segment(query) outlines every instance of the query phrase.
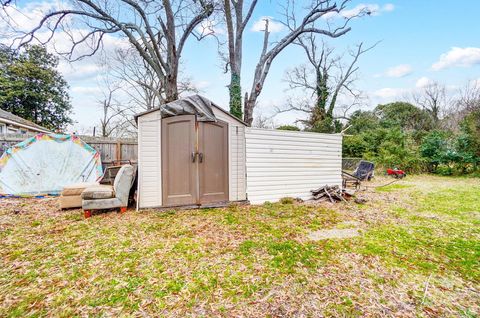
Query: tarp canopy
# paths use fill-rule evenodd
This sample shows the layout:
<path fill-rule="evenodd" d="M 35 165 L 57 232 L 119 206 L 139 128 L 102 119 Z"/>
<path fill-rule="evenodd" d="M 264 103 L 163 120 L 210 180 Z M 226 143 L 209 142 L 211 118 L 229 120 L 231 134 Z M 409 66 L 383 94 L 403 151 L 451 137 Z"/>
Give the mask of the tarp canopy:
<path fill-rule="evenodd" d="M 0 194 L 23 195 L 50 194 L 57 194 L 67 185 L 80 182 L 96 182 L 103 176 L 100 154 L 93 148 L 74 135 L 50 134 L 38 134 L 8 149 L 0 159 Z"/>
<path fill-rule="evenodd" d="M 176 116 L 181 115 L 196 115 L 197 121 L 208 122 L 216 122 L 217 120 L 212 109 L 212 101 L 202 96 L 198 95 L 192 95 L 160 106 L 160 107 L 151 110 L 137 115 L 136 118 L 142 115 L 158 109 L 160 109 L 161 117 L 164 118 Z"/>

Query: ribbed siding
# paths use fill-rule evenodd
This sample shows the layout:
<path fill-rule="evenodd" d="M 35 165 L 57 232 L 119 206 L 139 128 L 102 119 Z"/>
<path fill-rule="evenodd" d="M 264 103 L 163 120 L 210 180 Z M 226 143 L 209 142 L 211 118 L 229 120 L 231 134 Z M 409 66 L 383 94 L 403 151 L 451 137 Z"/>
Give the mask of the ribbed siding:
<path fill-rule="evenodd" d="M 268 201 L 277 201 L 283 197 L 298 197 L 305 200 L 311 198 L 310 190 L 326 185 L 341 185 L 341 160 L 342 136 L 337 134 L 324 134 L 247 128 L 245 133 L 246 141 L 247 191 L 249 201 L 254 204 L 258 204 Z"/>
<path fill-rule="evenodd" d="M 157 207 L 161 206 L 162 202 L 161 180 L 161 121 L 159 117 L 160 112 L 154 112 L 138 118 L 138 139 L 139 191 L 139 208 Z"/>
<path fill-rule="evenodd" d="M 214 115 L 220 120 L 228 123 L 229 127 L 229 200 L 233 201 L 246 200 L 246 188 L 245 173 L 246 169 L 245 164 L 245 126 L 241 123 L 232 118 L 221 111 L 214 108 Z"/>

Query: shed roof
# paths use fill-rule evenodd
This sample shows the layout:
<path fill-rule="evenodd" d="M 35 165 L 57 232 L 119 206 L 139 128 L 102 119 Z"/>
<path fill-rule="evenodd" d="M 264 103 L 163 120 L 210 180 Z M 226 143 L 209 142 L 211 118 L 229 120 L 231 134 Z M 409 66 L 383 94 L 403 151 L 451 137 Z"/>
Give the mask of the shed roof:
<path fill-rule="evenodd" d="M 215 108 L 221 111 L 233 119 L 246 126 L 248 125 L 241 120 L 231 114 L 207 98 L 200 95 L 195 94 L 178 100 L 170 103 L 164 104 L 141 113 L 135 115 L 135 120 L 144 115 L 157 111 L 162 111 L 162 117 L 168 117 L 187 114 L 194 114 L 201 118 L 201 121 L 215 120 L 215 117 L 211 109 Z"/>
<path fill-rule="evenodd" d="M 32 122 L 2 109 L 0 109 L 0 122 L 2 118 L 3 119 L 7 121 L 15 123 L 26 128 L 30 128 L 30 129 L 42 132 L 51 132 L 48 129 Z"/>

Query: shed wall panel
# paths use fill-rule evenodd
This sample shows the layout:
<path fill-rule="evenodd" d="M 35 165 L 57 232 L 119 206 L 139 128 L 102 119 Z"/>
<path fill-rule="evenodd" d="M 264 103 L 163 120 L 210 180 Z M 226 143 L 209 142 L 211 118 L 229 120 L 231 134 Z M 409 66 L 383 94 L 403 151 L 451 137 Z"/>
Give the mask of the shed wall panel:
<path fill-rule="evenodd" d="M 213 108 L 214 113 L 217 118 L 218 119 L 227 123 L 229 127 L 229 201 L 240 201 L 246 199 L 246 186 L 245 145 L 245 127 L 242 123 L 238 121 L 216 108 Z"/>
<path fill-rule="evenodd" d="M 246 148 L 247 192 L 249 201 L 254 204 L 260 204 L 266 201 L 277 201 L 283 197 L 298 197 L 305 200 L 311 198 L 310 190 L 326 185 L 341 185 L 342 143 L 342 136 L 338 134 L 324 134 L 304 132 L 297 132 L 251 128 L 247 128 L 245 134 Z"/>
<path fill-rule="evenodd" d="M 160 112 L 153 112 L 138 118 L 138 153 L 139 177 L 138 181 L 139 195 L 139 208 L 158 207 L 162 205 L 162 193 L 161 182 L 162 178 L 161 171 L 161 123 Z"/>

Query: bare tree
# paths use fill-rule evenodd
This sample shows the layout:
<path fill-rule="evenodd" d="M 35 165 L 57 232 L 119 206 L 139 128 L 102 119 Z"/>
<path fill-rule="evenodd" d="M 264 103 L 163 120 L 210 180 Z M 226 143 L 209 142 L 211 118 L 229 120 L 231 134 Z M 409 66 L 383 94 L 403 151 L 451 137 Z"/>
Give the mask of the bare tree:
<path fill-rule="evenodd" d="M 43 44 L 48 43 L 59 29 L 70 35 L 72 44 L 68 52 L 60 52 L 72 60 L 95 54 L 102 46 L 102 40 L 108 34 L 118 33 L 127 38 L 148 67 L 156 76 L 164 89 L 164 100 L 168 102 L 178 98 L 178 75 L 180 60 L 185 44 L 190 36 L 196 36 L 201 39 L 202 35 L 196 33 L 195 28 L 212 14 L 214 10 L 214 0 L 173 0 L 151 1 L 117 0 L 75 0 L 71 9 L 58 10 L 47 13 L 41 20 L 38 26 L 20 38 L 20 45 L 24 45 L 35 39 Z M 72 17 L 79 18 L 74 23 L 82 21 L 89 31 L 79 35 L 72 32 L 69 23 Z M 46 28 L 50 29 L 51 35 L 46 39 L 42 40 L 37 37 L 37 33 Z M 86 44 L 92 49 L 85 53 L 75 54 L 79 47 Z M 153 91 L 157 87 L 148 87 Z"/>
<path fill-rule="evenodd" d="M 128 118 L 134 116 L 129 112 L 130 108 L 123 104 L 118 100 L 117 96 L 121 89 L 121 83 L 113 81 L 106 73 L 103 77 L 103 97 L 96 102 L 101 106 L 102 111 L 102 115 L 99 121 L 99 127 L 101 137 L 124 137 L 126 133 L 136 129 L 134 128 Z M 131 125 L 133 129 L 127 129 Z"/>
<path fill-rule="evenodd" d="M 130 98 L 130 105 L 135 107 L 139 111 L 151 109 L 165 103 L 165 88 L 162 82 L 148 64 L 136 53 L 134 48 L 127 48 L 125 49 L 117 49 L 114 56 L 106 60 L 104 64 L 108 65 L 109 71 L 112 76 L 123 82 L 122 89 Z M 178 95 L 186 92 L 197 93 L 198 89 L 195 87 L 190 78 L 183 76 L 180 69 L 177 83 Z"/>
<path fill-rule="evenodd" d="M 352 107 L 360 105 L 363 99 L 362 93 L 354 88 L 354 83 L 357 79 L 358 63 L 360 56 L 373 48 L 376 44 L 367 48 L 361 43 L 353 50 L 349 50 L 350 61 L 346 62 L 344 55 L 334 55 L 334 50 L 326 45 L 323 40 L 319 46 L 314 34 L 309 34 L 303 37 L 299 37 L 296 42 L 305 52 L 308 63 L 296 67 L 287 73 L 286 80 L 289 84 L 290 89 L 299 89 L 304 92 L 310 93 L 314 100 L 308 99 L 290 100 L 285 109 L 279 110 L 280 112 L 291 111 L 299 111 L 307 114 L 309 118 L 298 120 L 309 130 L 324 132 L 332 132 L 339 129 L 338 119 L 347 119 L 347 113 Z M 348 102 L 339 106 L 338 100 L 342 94 Z M 341 107 L 343 111 L 342 115 L 335 114 Z"/>
<path fill-rule="evenodd" d="M 346 4 L 351 0 L 343 0 L 338 5 L 336 1 L 324 0 L 318 0 L 312 1 L 311 6 L 301 20 L 297 19 L 298 11 L 293 0 L 288 0 L 284 10 L 284 21 L 280 22 L 287 28 L 288 32 L 281 39 L 270 46 L 270 39 L 269 20 L 265 19 L 265 25 L 262 51 L 254 72 L 254 76 L 252 86 L 249 94 L 245 100 L 244 107 L 244 121 L 251 126 L 253 119 L 253 112 L 257 102 L 258 97 L 263 89 L 264 83 L 274 59 L 287 47 L 304 34 L 313 33 L 335 38 L 342 36 L 352 29 L 348 26 L 349 20 L 369 13 L 367 9 L 360 10 L 357 14 L 344 17 L 344 21 L 337 27 L 331 27 L 329 23 L 323 28 L 315 25 L 316 22 L 327 14 L 339 14 L 346 8 Z"/>
<path fill-rule="evenodd" d="M 444 115 L 441 119 L 441 128 L 443 128 L 452 131 L 460 131 L 460 124 L 469 113 L 480 111 L 480 82 L 476 81 L 468 81 L 463 87 L 458 90 L 457 94 L 449 98 L 445 108 L 443 111 Z"/>
<path fill-rule="evenodd" d="M 433 82 L 422 88 L 421 92 L 417 92 L 413 93 L 413 99 L 416 104 L 420 106 L 429 113 L 435 125 L 438 126 L 441 120 L 442 114 L 446 109 L 449 102 L 447 97 L 446 90 L 445 86 L 437 82 Z"/>
<path fill-rule="evenodd" d="M 255 118 L 252 124 L 253 127 L 257 128 L 272 129 L 276 126 L 272 116 L 266 116 L 261 113 L 259 113 Z"/>
<path fill-rule="evenodd" d="M 459 97 L 457 102 L 461 109 L 469 111 L 476 111 L 480 110 L 480 83 L 477 79 L 477 81 L 470 81 L 466 84 L 464 88 L 459 91 Z"/>
<path fill-rule="evenodd" d="M 239 118 L 242 118 L 242 100 L 241 77 L 243 46 L 243 33 L 248 23 L 257 4 L 257 0 L 252 0 L 248 8 L 247 12 L 244 17 L 244 0 L 224 0 L 223 7 L 226 24 L 228 48 L 228 55 L 226 71 L 230 70 L 230 83 L 228 87 L 230 96 L 230 113 Z"/>
<path fill-rule="evenodd" d="M 118 117 L 123 112 L 118 106 L 114 100 L 112 95 L 118 90 L 118 86 L 117 88 L 109 89 L 104 99 L 99 101 L 102 107 L 102 117 L 100 120 L 101 137 L 109 137 L 115 130 L 117 128 L 116 125 L 112 125 L 114 119 Z"/>
<path fill-rule="evenodd" d="M 112 76 L 122 82 L 122 90 L 129 96 L 131 104 L 135 106 L 138 110 L 148 110 L 165 102 L 165 91 L 162 80 L 157 77 L 153 69 L 136 53 L 134 48 L 116 49 L 114 56 L 107 63 L 109 69 Z"/>

